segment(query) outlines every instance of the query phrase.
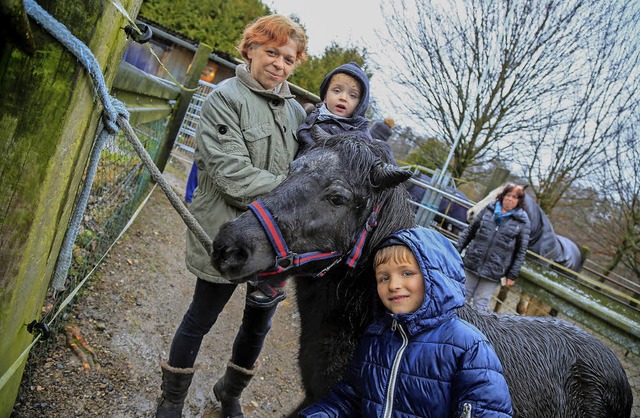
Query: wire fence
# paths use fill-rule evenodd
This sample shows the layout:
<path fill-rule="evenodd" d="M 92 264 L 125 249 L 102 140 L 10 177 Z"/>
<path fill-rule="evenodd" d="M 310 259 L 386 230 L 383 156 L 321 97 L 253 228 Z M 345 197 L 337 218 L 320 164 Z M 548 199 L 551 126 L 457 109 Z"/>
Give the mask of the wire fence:
<path fill-rule="evenodd" d="M 81 227 L 74 245 L 72 262 L 66 279 L 64 291 L 56 292 L 50 289 L 43 304 L 41 320 L 47 323 L 52 319 L 67 296 L 97 265 L 125 227 L 148 188 L 150 183 L 150 176 L 124 135 L 120 133 L 111 142 L 106 144 L 101 153 L 99 164 Z M 168 118 L 164 118 L 134 127 L 136 134 L 153 159 L 156 155 L 160 144 L 165 135 Z M 22 379 L 30 382 L 32 370 L 43 363 L 53 341 L 44 341 L 32 348 Z M 71 301 L 51 325 L 52 332 L 60 332 L 67 316 L 73 306 Z"/>

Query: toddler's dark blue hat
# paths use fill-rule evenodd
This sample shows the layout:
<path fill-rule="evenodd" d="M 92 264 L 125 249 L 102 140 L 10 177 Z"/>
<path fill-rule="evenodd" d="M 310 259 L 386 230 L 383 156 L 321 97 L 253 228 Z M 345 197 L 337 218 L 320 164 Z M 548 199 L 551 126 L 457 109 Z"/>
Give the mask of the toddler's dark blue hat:
<path fill-rule="evenodd" d="M 342 73 L 346 74 L 356 79 L 360 84 L 362 91 L 360 101 L 352 116 L 364 116 L 369 103 L 369 81 L 367 76 L 363 69 L 355 62 L 349 62 L 338 67 L 331 72 L 325 77 L 320 86 L 320 97 L 322 101 L 324 101 L 331 79 L 335 74 Z"/>

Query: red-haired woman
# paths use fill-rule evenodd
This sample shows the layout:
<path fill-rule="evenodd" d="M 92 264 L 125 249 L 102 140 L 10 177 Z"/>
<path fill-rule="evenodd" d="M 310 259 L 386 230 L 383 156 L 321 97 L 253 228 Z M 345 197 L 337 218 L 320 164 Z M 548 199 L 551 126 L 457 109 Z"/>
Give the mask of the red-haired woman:
<path fill-rule="evenodd" d="M 270 191 L 283 180 L 298 148 L 295 132 L 306 116 L 301 105 L 295 101 L 286 81 L 296 67 L 305 59 L 306 37 L 302 28 L 290 19 L 280 14 L 260 18 L 246 27 L 238 49 L 246 63 L 236 67 L 236 76 L 228 80 L 208 96 L 202 108 L 201 121 L 197 131 L 196 163 L 198 167 L 198 185 L 189 209 L 212 239 L 222 224 L 236 217 L 248 208 L 248 204 Z M 157 417 L 179 417 L 193 376 L 195 361 L 203 338 L 210 330 L 237 287 L 226 280 L 213 268 L 206 250 L 192 233 L 188 232 L 186 247 L 186 266 L 197 278 L 192 301 L 173 339 L 168 361 L 162 363 L 162 395 L 157 411 Z M 277 306 L 257 307 L 245 303 L 242 323 L 234 342 L 230 361 L 223 376 L 214 386 L 212 395 L 221 405 L 222 417 L 243 417 L 239 396 L 255 373 L 255 366 Z M 249 285 L 247 293 L 253 290 Z"/>
<path fill-rule="evenodd" d="M 463 259 L 466 272 L 466 303 L 473 301 L 474 306 L 480 309 L 488 309 L 489 301 L 499 286 L 503 277 L 507 286 L 512 286 L 518 276 L 520 268 L 524 260 L 529 241 L 530 227 L 530 221 L 524 209 L 525 199 L 524 188 L 513 184 L 507 184 L 495 201 L 487 205 L 460 236 L 457 248 L 459 252 L 468 246 Z"/>

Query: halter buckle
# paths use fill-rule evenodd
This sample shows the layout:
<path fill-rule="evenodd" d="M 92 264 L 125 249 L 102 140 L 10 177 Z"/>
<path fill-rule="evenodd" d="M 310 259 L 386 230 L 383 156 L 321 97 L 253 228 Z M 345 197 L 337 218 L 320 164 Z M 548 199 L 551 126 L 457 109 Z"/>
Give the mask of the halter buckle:
<path fill-rule="evenodd" d="M 321 278 L 328 272 L 337 265 L 343 261 L 344 257 L 345 256 L 341 256 L 337 258 L 333 262 L 318 273 L 316 275 L 317 278 Z"/>
<path fill-rule="evenodd" d="M 286 271 L 290 269 L 295 266 L 295 258 L 297 254 L 291 252 L 284 256 L 285 257 L 276 256 L 275 261 L 275 265 L 282 271 Z"/>

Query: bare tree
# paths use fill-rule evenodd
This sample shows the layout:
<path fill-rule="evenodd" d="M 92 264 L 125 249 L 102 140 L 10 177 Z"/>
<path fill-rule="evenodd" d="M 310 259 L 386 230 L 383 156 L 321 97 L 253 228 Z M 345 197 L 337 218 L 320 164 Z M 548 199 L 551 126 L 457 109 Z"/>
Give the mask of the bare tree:
<path fill-rule="evenodd" d="M 546 185 L 556 181 L 556 177 L 541 182 L 534 175 L 534 168 L 542 178 L 542 162 L 547 163 L 564 151 L 560 139 L 557 149 L 542 144 L 557 136 L 558 130 L 572 119 L 571 114 L 581 115 L 577 104 L 593 101 L 623 84 L 631 75 L 627 70 L 638 58 L 628 64 L 621 61 L 622 51 L 610 51 L 611 72 L 594 72 L 593 79 L 609 83 L 608 89 L 592 83 L 592 91 L 583 92 L 586 64 L 603 67 L 607 52 L 601 42 L 613 46 L 618 40 L 615 35 L 623 30 L 615 24 L 600 39 L 593 31 L 607 29 L 605 18 L 619 18 L 620 24 L 628 20 L 619 16 L 625 6 L 618 2 L 570 0 L 517 0 L 513 1 L 469 0 L 462 2 L 455 0 L 395 0 L 384 3 L 382 9 L 387 21 L 386 41 L 388 48 L 384 57 L 374 55 L 378 65 L 398 93 L 398 104 L 416 120 L 421 120 L 429 133 L 456 148 L 450 169 L 455 177 L 461 177 L 467 168 L 505 156 L 524 163 L 531 172 L 529 179 L 537 194 L 544 192 Z M 557 179 L 569 184 L 579 178 L 584 165 L 573 164 L 568 168 L 563 162 L 559 166 Z M 625 113 L 628 108 L 621 96 L 633 97 L 634 84 L 609 107 L 601 106 L 603 112 L 609 112 L 619 105 Z M 599 62 L 594 62 L 588 43 L 598 38 Z M 614 124 L 610 124 L 605 133 L 612 133 Z M 583 124 L 591 128 L 591 118 Z M 628 41 L 638 39 L 635 33 Z M 391 55 L 393 50 L 397 51 L 398 57 Z M 597 138 L 604 130 L 599 128 Z M 568 143 L 567 149 L 576 148 Z"/>
<path fill-rule="evenodd" d="M 620 132 L 615 149 L 615 154 L 610 163 L 601 166 L 597 182 L 602 198 L 593 213 L 586 219 L 589 233 L 591 239 L 605 249 L 610 261 L 605 268 L 605 275 L 614 270 L 620 263 L 636 276 L 636 282 L 640 283 L 640 127 L 640 119 L 636 119 L 635 123 L 630 124 L 627 129 Z"/>
<path fill-rule="evenodd" d="M 554 0 L 543 3 L 527 0 L 502 2 L 483 0 L 456 1 L 401 0 L 382 5 L 387 20 L 387 51 L 397 50 L 402 58 L 378 57 L 378 66 L 392 70 L 388 79 L 397 85 L 401 105 L 436 136 L 452 146 L 456 143 L 456 135 L 460 132 L 451 169 L 454 177 L 461 177 L 467 167 L 491 160 L 512 145 L 516 134 L 537 130 L 543 116 L 538 111 L 540 101 L 562 95 L 575 79 L 562 58 L 570 56 L 578 49 L 577 38 L 587 29 L 582 26 L 582 14 L 587 13 L 581 1 Z"/>
<path fill-rule="evenodd" d="M 525 155 L 527 159 L 519 159 L 525 176 L 531 184 L 541 208 L 549 214 L 568 190 L 577 181 L 600 175 L 599 168 L 611 163 L 616 164 L 616 158 L 624 151 L 617 140 L 630 123 L 637 110 L 640 99 L 640 73 L 637 68 L 640 63 L 640 8 L 636 2 L 598 2 L 597 6 L 589 7 L 590 13 L 584 19 L 589 29 L 577 42 L 578 48 L 570 59 L 572 82 L 562 95 L 540 103 L 545 119 L 538 130 L 521 133 L 523 140 L 518 148 L 520 155 Z"/>

